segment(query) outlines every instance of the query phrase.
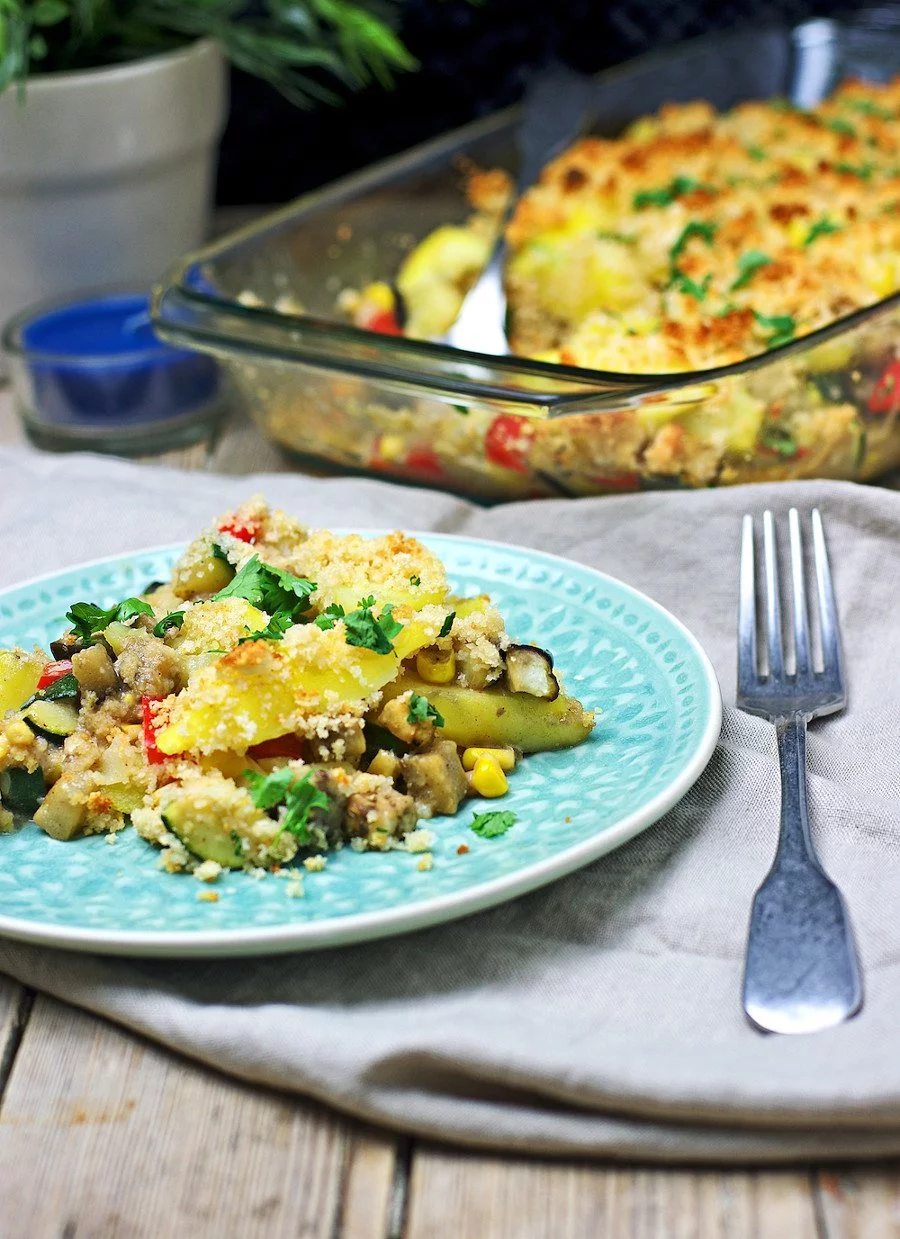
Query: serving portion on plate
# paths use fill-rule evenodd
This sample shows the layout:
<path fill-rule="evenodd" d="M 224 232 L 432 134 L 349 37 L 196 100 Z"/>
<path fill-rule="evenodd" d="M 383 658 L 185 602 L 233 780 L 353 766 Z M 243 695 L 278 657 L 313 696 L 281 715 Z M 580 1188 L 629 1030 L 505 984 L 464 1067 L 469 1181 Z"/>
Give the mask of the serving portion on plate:
<path fill-rule="evenodd" d="M 256 502 L 221 519 L 189 546 L 98 564 L 6 591 L 0 598 L 4 707 L 19 699 L 0 724 L 6 833 L 0 835 L 0 933 L 105 951 L 193 954 L 299 949 L 397 932 L 485 907 L 558 877 L 623 841 L 664 812 L 701 772 L 719 732 L 719 696 L 709 664 L 688 633 L 655 604 L 604 576 L 550 556 L 458 538 L 342 535 L 310 529 Z M 31 651 L 53 640 L 52 661 Z"/>

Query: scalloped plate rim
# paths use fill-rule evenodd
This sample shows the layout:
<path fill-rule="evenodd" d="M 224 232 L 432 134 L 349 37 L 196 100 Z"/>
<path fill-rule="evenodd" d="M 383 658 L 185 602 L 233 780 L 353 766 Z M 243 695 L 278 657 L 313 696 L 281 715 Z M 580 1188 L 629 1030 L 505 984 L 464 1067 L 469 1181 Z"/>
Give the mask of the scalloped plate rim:
<path fill-rule="evenodd" d="M 510 543 L 453 533 L 403 530 L 409 536 L 427 542 L 467 543 L 507 553 L 511 551 L 588 574 L 614 586 L 657 614 L 687 642 L 699 664 L 708 704 L 705 726 L 693 752 L 666 787 L 643 806 L 594 835 L 546 859 L 526 865 L 518 872 L 478 883 L 469 890 L 441 895 L 410 907 L 356 913 L 321 921 L 260 928 L 177 931 L 100 930 L 62 926 L 0 915 L 0 936 L 25 943 L 104 954 L 167 958 L 234 957 L 316 950 L 361 943 L 423 929 L 480 912 L 535 890 L 568 875 L 621 846 L 652 825 L 682 799 L 706 768 L 720 735 L 722 720 L 721 690 L 712 663 L 696 637 L 684 623 L 648 595 L 606 572 L 554 553 Z M 178 554 L 188 543 L 178 542 L 116 553 L 64 567 L 9 585 L 0 590 L 0 603 L 6 594 L 44 584 L 70 571 L 89 571 L 133 557 Z M 383 536 L 389 529 L 336 527 L 335 534 L 358 533 L 365 537 Z"/>

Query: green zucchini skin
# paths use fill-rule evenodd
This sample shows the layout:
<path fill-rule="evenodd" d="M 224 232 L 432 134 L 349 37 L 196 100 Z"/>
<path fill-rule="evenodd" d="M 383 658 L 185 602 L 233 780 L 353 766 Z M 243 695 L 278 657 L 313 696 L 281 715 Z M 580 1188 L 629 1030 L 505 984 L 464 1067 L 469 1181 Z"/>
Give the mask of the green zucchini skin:
<path fill-rule="evenodd" d="M 64 739 L 76 730 L 78 719 L 78 706 L 72 699 L 51 700 L 40 699 L 31 703 L 22 713 L 22 717 L 35 732 L 51 740 L 59 741 Z"/>
<path fill-rule="evenodd" d="M 22 768 L 12 768 L 0 773 L 0 797 L 5 807 L 19 814 L 33 814 L 39 806 L 46 793 L 46 785 L 43 773 L 40 769 L 30 772 Z"/>

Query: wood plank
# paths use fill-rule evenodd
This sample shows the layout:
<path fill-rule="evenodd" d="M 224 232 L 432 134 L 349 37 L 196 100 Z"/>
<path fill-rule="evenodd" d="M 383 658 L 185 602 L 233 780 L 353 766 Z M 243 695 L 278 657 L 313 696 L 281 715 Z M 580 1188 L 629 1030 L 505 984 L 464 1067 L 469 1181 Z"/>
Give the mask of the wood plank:
<path fill-rule="evenodd" d="M 339 1224 L 335 1233 L 335 1239 L 393 1239 L 390 1233 L 394 1200 L 395 1173 L 397 1166 L 399 1139 L 388 1134 L 357 1127 L 349 1141 Z"/>
<path fill-rule="evenodd" d="M 816 1213 L 809 1174 L 787 1172 L 728 1172 L 621 1168 L 475 1156 L 425 1146 L 414 1158 L 404 1239 L 442 1239 L 451 1232 L 455 1239 L 618 1239 L 817 1239 Z"/>
<path fill-rule="evenodd" d="M 816 1185 L 821 1215 L 827 1239 L 898 1239 L 900 1235 L 900 1175 L 896 1166 L 881 1166 L 839 1171 L 821 1171 L 816 1177 Z"/>
<path fill-rule="evenodd" d="M 4 974 L 0 974 L 0 1099 L 3 1094 L 19 1044 L 22 1031 L 30 1010 L 30 993 L 19 984 Z"/>
<path fill-rule="evenodd" d="M 0 1232 L 7 1239 L 209 1239 L 335 1239 L 349 1126 L 315 1105 L 230 1081 L 79 1011 L 39 995 L 15 1061 L 0 1108 Z"/>

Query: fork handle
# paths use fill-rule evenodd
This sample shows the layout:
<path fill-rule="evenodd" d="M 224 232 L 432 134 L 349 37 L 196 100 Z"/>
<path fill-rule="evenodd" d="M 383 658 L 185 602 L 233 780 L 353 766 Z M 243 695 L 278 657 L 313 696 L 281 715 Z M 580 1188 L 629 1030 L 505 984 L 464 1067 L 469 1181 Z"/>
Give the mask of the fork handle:
<path fill-rule="evenodd" d="M 807 779 L 807 755 L 806 750 L 807 722 L 801 714 L 776 723 L 776 730 L 781 780 L 781 801 L 779 841 L 773 868 L 786 864 L 808 864 L 823 873 L 814 848 L 809 825 Z"/>
<path fill-rule="evenodd" d="M 815 853 L 809 826 L 806 778 L 806 718 L 800 714 L 776 723 L 782 790 L 780 835 L 773 866 L 755 896 L 751 917 L 744 980 L 744 1009 L 754 1024 L 765 1031 L 792 1033 L 819 1031 L 855 1014 L 862 1002 L 860 970 L 847 911 L 841 893 L 825 873 Z"/>

